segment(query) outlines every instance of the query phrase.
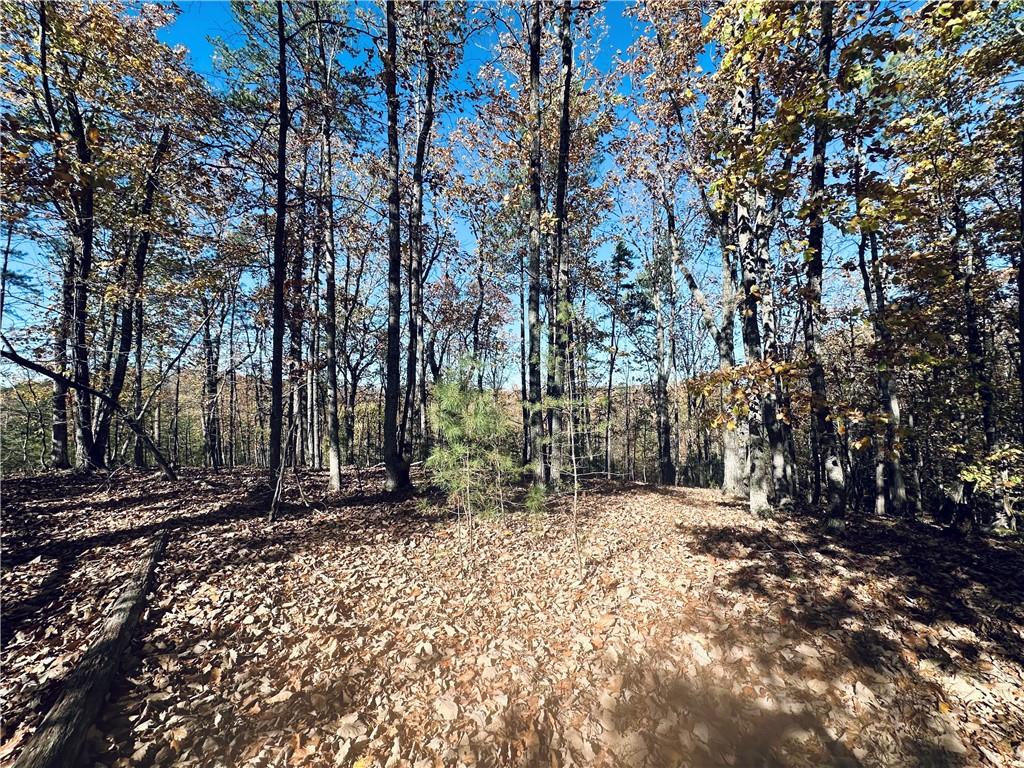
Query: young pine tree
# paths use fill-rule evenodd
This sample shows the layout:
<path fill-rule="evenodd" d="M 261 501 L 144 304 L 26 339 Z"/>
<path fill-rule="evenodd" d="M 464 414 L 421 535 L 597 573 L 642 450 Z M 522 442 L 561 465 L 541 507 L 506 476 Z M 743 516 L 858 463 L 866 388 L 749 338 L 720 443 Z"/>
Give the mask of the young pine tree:
<path fill-rule="evenodd" d="M 435 388 L 430 417 L 437 430 L 439 440 L 425 463 L 433 481 L 448 493 L 450 501 L 462 512 L 470 514 L 493 510 L 501 504 L 505 490 L 515 480 L 520 468 L 513 451 L 512 427 L 507 414 L 495 394 L 481 391 L 470 385 L 472 371 L 465 369 Z"/>

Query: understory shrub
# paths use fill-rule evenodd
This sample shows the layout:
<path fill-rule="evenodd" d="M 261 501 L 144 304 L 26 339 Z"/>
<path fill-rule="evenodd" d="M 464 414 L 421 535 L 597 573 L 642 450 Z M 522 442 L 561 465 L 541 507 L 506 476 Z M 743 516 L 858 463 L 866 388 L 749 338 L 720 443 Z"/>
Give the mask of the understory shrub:
<path fill-rule="evenodd" d="M 460 511 L 469 514 L 503 510 L 507 489 L 517 480 L 520 468 L 510 449 L 511 425 L 507 415 L 494 393 L 478 391 L 470 385 L 471 375 L 463 368 L 459 373 L 438 385 L 434 390 L 431 417 L 438 439 L 426 462 L 432 481 L 446 491 L 450 502 Z"/>

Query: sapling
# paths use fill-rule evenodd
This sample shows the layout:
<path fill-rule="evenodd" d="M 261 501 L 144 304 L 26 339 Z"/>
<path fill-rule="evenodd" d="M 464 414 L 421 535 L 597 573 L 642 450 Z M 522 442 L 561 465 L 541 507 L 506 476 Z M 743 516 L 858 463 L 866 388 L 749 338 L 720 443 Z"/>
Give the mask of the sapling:
<path fill-rule="evenodd" d="M 462 366 L 456 373 L 435 388 L 430 417 L 436 428 L 438 439 L 425 464 L 433 482 L 446 491 L 450 502 L 465 517 L 471 534 L 474 514 L 495 510 L 496 501 L 503 507 L 504 491 L 516 478 L 519 469 L 510 449 L 512 445 L 512 430 L 507 414 L 494 393 L 480 391 L 471 385 L 472 366 Z"/>

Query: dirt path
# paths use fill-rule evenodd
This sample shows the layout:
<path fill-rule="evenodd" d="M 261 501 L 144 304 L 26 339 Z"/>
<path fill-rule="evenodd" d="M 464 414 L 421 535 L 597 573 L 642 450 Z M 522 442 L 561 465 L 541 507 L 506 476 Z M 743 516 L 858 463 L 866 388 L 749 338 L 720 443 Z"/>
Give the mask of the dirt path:
<path fill-rule="evenodd" d="M 136 477 L 119 493 L 90 485 L 65 489 L 70 501 L 43 500 L 41 493 L 9 483 L 5 543 L 4 606 L 16 601 L 22 638 L 4 645 L 6 741 L 38 716 L 30 702 L 37 668 L 23 659 L 58 642 L 46 625 L 88 627 L 70 608 L 93 615 L 101 602 L 87 594 L 105 583 L 98 573 L 130 567 L 131 549 L 153 525 L 169 523 L 173 532 L 133 657 L 92 742 L 102 765 L 333 765 L 1010 766 L 1024 759 L 1024 551 L 984 540 L 952 541 L 928 527 L 862 520 L 840 539 L 827 539 L 801 521 L 761 523 L 711 491 L 608 486 L 589 490 L 580 501 L 581 572 L 568 512 L 535 518 L 519 515 L 478 521 L 471 536 L 461 523 L 418 499 L 396 503 L 356 491 L 310 510 L 289 506 L 283 521 L 267 526 L 249 495 L 256 476 L 193 474 L 178 486 Z M 60 532 L 60 546 L 46 543 L 46 529 Z M 311 478 L 306 491 L 319 500 L 323 489 Z M 33 537 L 18 527 L 22 516 L 31 521 Z M 42 687 L 60 685 L 56 673 Z"/>

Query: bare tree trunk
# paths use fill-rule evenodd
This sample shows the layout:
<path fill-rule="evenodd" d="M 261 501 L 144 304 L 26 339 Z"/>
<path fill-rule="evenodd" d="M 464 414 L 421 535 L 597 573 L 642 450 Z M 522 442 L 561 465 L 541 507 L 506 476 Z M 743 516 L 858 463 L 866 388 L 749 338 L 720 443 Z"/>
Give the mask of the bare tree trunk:
<path fill-rule="evenodd" d="M 308 172 L 308 155 L 304 150 L 298 193 L 297 216 L 293 218 L 293 255 L 291 265 L 291 276 L 288 286 L 290 290 L 290 306 L 287 316 L 289 332 L 289 360 L 288 364 L 289 392 L 289 440 L 286 449 L 288 460 L 295 467 L 305 464 L 305 434 L 306 430 L 305 415 L 306 389 L 304 379 L 303 343 L 305 307 L 303 288 L 305 277 L 305 236 L 307 224 L 306 207 L 306 183 Z"/>
<path fill-rule="evenodd" d="M 174 405 L 172 416 L 172 426 L 171 461 L 176 467 L 179 463 L 180 433 L 180 396 L 181 374 L 181 365 L 179 360 L 177 367 L 175 382 Z"/>
<path fill-rule="evenodd" d="M 144 423 L 143 404 L 143 378 L 144 374 L 143 359 L 144 308 L 142 298 L 135 298 L 135 373 L 134 402 L 133 411 L 140 423 Z M 136 435 L 134 443 L 133 456 L 133 462 L 136 468 L 142 469 L 146 467 L 145 447 L 142 440 Z"/>
<path fill-rule="evenodd" d="M 611 479 L 613 467 L 612 446 L 613 380 L 618 352 L 617 325 L 617 307 L 622 275 L 620 270 L 625 266 L 615 263 L 614 284 L 612 301 L 610 335 L 609 346 L 610 347 L 606 388 L 605 419 L 605 469 L 606 479 Z"/>
<path fill-rule="evenodd" d="M 635 479 L 635 437 L 632 433 L 630 427 L 630 367 L 628 357 L 627 359 L 624 392 L 624 426 L 623 430 L 624 440 L 624 449 L 626 469 L 626 474 L 630 480 Z"/>
<path fill-rule="evenodd" d="M 271 479 L 276 479 L 281 464 L 283 413 L 283 361 L 285 318 L 285 284 L 287 264 L 286 243 L 287 180 L 287 135 L 289 120 L 286 41 L 283 0 L 276 0 L 278 57 L 277 67 L 278 87 L 278 124 L 276 168 L 275 228 L 273 242 L 272 290 L 273 292 L 270 427 L 268 467 Z"/>
<path fill-rule="evenodd" d="M 70 467 L 68 448 L 68 388 L 61 380 L 53 379 L 51 442 L 51 462 L 56 469 L 66 469 Z M 69 254 L 63 268 L 60 308 L 54 332 L 54 359 L 57 373 L 68 376 L 67 338 L 72 314 L 72 298 L 73 264 Z"/>
<path fill-rule="evenodd" d="M 229 399 L 228 410 L 227 448 L 225 458 L 227 466 L 234 467 L 238 461 L 237 433 L 238 419 L 237 366 L 235 344 L 235 325 L 237 305 L 237 286 L 233 285 L 231 291 L 231 299 L 229 329 L 228 360 L 229 367 L 228 374 Z"/>
<path fill-rule="evenodd" d="M 523 254 L 520 254 L 519 265 L 520 338 L 520 380 L 522 427 L 523 435 L 521 451 L 521 462 L 524 467 L 532 460 L 531 425 L 531 409 L 529 404 L 527 379 L 528 375 L 527 340 L 527 322 L 525 274 Z"/>
<path fill-rule="evenodd" d="M 356 449 L 355 436 L 356 410 L 358 394 L 358 385 L 359 379 L 355 371 L 350 371 L 350 380 L 346 392 L 346 405 L 344 417 L 344 428 L 346 452 L 346 464 L 351 465 L 356 463 Z"/>
<path fill-rule="evenodd" d="M 341 468 L 342 452 L 339 419 L 339 393 L 337 347 L 337 304 L 335 222 L 334 213 L 333 156 L 331 139 L 332 127 L 331 112 L 333 105 L 325 107 L 322 120 L 320 189 L 320 203 L 325 216 L 323 231 L 326 264 L 325 309 L 326 354 L 325 363 L 327 378 L 326 405 L 328 448 L 329 490 L 336 493 L 341 487 Z M 325 49 L 320 22 L 321 9 L 319 0 L 314 0 L 318 49 L 325 93 L 329 92 L 331 77 L 330 63 Z"/>
<path fill-rule="evenodd" d="M 476 249 L 476 300 L 471 325 L 472 355 L 476 370 L 477 390 L 483 392 L 483 376 L 484 364 L 482 352 L 482 344 L 480 330 L 485 300 L 484 289 L 484 263 L 480 245 Z"/>
<path fill-rule="evenodd" d="M 551 445 L 549 481 L 555 488 L 561 483 L 562 455 L 563 407 L 560 401 L 565 387 L 570 309 L 568 305 L 568 293 L 569 271 L 568 267 L 566 205 L 570 143 L 570 105 L 573 52 L 571 29 L 571 0 L 562 0 L 559 30 L 561 50 L 561 69 L 562 87 L 559 126 L 559 141 L 556 176 L 555 205 L 555 246 L 553 256 L 556 268 L 552 270 L 553 300 L 552 314 L 554 343 L 552 352 L 553 380 L 550 395 L 551 430 L 550 437 Z"/>
<path fill-rule="evenodd" d="M 760 289 L 751 226 L 750 211 L 744 198 L 736 202 L 737 242 L 741 260 L 743 294 L 741 332 L 744 346 L 745 360 L 753 378 L 758 375 L 757 364 L 763 360 L 759 322 L 759 307 Z M 765 432 L 762 396 L 757 392 L 755 387 L 747 395 L 748 412 L 747 417 L 748 445 L 747 469 L 750 512 L 760 516 L 768 515 L 771 509 L 770 501 L 772 497 L 769 444 Z M 737 95 L 738 100 L 744 99 L 743 95 Z"/>
<path fill-rule="evenodd" d="M 3 255 L 2 266 L 0 266 L 0 327 L 2 327 L 5 307 L 6 303 L 7 287 L 9 272 L 9 260 L 12 248 L 13 227 L 13 222 L 8 222 L 7 231 Z"/>
<path fill-rule="evenodd" d="M 215 334 L 211 332 L 211 312 L 204 297 L 203 305 L 206 316 L 203 331 L 203 352 L 204 368 L 203 391 L 203 410 L 204 438 L 207 462 L 210 467 L 218 470 L 222 465 L 222 454 L 220 441 L 218 363 L 220 340 L 220 331 Z"/>
<path fill-rule="evenodd" d="M 820 499 L 822 481 L 828 493 L 828 523 L 830 527 L 841 526 L 846 510 L 846 481 L 839 455 L 838 437 L 831 417 L 821 352 L 823 249 L 824 227 L 824 202 L 826 153 L 830 132 L 825 113 L 828 107 L 830 83 L 831 56 L 834 43 L 832 36 L 833 0 L 819 0 L 820 22 L 818 74 L 822 95 L 813 119 L 814 126 L 809 197 L 807 276 L 807 311 L 804 316 L 805 350 L 808 361 L 809 380 L 811 391 L 812 435 L 812 456 L 815 482 L 811 498 L 816 502 Z"/>
<path fill-rule="evenodd" d="M 337 347 L 336 252 L 334 232 L 333 161 L 330 140 L 330 123 L 325 117 L 324 130 L 325 135 L 324 144 L 325 169 L 322 175 L 325 188 L 323 195 L 326 214 L 326 268 L 325 311 L 327 390 L 326 404 L 328 441 L 329 490 L 340 491 L 341 483 L 340 471 L 342 451 L 339 421 L 339 392 Z"/>
<path fill-rule="evenodd" d="M 306 410 L 308 466 L 318 471 L 322 469 L 320 405 L 322 400 L 318 372 L 320 368 L 320 266 L 323 255 L 322 239 L 319 230 L 315 229 L 315 240 L 312 270 L 306 301 L 312 315 L 308 353 L 308 363 L 306 373 Z M 316 195 L 317 228 L 322 224 L 322 217 L 319 212 L 320 204 L 320 196 Z"/>
<path fill-rule="evenodd" d="M 421 337 L 423 268 L 425 241 L 423 229 L 424 168 L 429 146 L 434 117 L 434 94 L 437 74 L 432 40 L 431 7 L 429 0 L 422 0 L 420 7 L 421 41 L 427 71 L 424 92 L 423 113 L 417 136 L 412 173 L 413 187 L 411 200 L 410 227 L 409 314 L 408 332 L 409 336 L 406 365 L 406 387 L 400 441 L 404 451 L 411 455 L 411 441 L 408 434 L 409 426 L 414 414 L 417 396 L 418 372 L 417 356 Z"/>
<path fill-rule="evenodd" d="M 540 296 L 541 290 L 541 184 L 540 171 L 541 149 L 540 63 L 541 45 L 541 15 L 540 0 L 531 2 L 528 36 L 529 40 L 529 121 L 530 147 L 528 180 L 530 200 L 528 277 L 529 283 L 528 314 L 529 336 L 529 359 L 528 364 L 531 453 L 535 486 L 545 483 L 543 423 L 541 407 L 541 371 L 540 367 L 541 345 Z"/>
<path fill-rule="evenodd" d="M 655 396 L 656 426 L 658 445 L 659 482 L 664 485 L 672 485 L 675 481 L 675 467 L 672 460 L 671 425 L 669 417 L 668 390 L 668 354 L 662 294 L 664 280 L 672 278 L 665 275 L 667 265 L 660 264 L 659 252 L 660 244 L 655 240 L 655 262 L 652 266 L 656 276 L 652 291 L 654 303 L 656 347 L 656 381 Z"/>
<path fill-rule="evenodd" d="M 1024 442 L 1024 129 L 1021 129 L 1019 139 L 1019 161 L 1018 222 L 1016 258 L 1017 308 L 1017 325 L 1018 367 L 1017 371 L 1020 399 L 1020 422 L 1021 438 Z"/>
<path fill-rule="evenodd" d="M 386 0 L 387 47 L 384 59 L 384 76 L 387 106 L 387 122 L 389 177 L 388 214 L 388 307 L 383 436 L 383 457 L 387 473 L 387 490 L 394 491 L 410 487 L 409 465 L 402 453 L 399 431 L 400 369 L 401 340 L 400 331 L 402 295 L 401 290 L 401 278 L 400 203 L 398 121 L 399 102 L 397 92 L 397 37 L 395 0 Z"/>

